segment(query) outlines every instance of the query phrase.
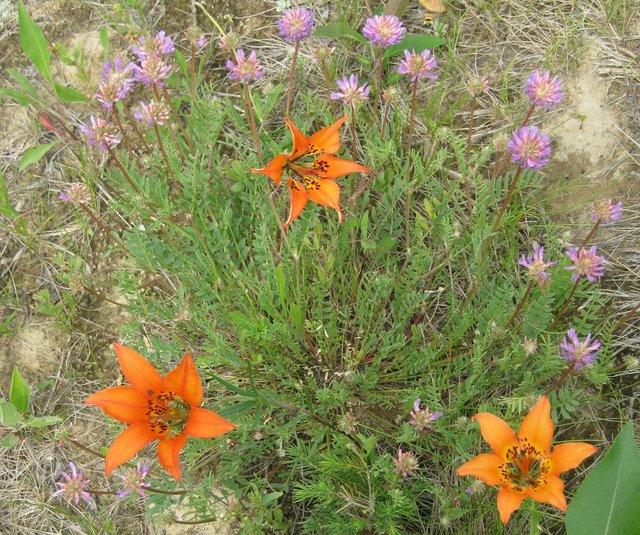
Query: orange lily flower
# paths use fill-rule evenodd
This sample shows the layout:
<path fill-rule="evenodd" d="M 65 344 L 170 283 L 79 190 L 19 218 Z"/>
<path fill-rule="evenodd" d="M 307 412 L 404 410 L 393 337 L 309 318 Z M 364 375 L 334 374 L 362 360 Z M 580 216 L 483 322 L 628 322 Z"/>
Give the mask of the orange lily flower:
<path fill-rule="evenodd" d="M 474 418 L 479 422 L 482 435 L 493 449 L 493 453 L 481 454 L 459 467 L 455 472 L 461 476 L 470 475 L 478 478 L 488 485 L 499 485 L 497 505 L 502 522 L 506 525 L 512 513 L 520 507 L 524 499 L 528 497 L 538 502 L 550 504 L 563 511 L 568 508 L 563 491 L 564 483 L 558 475 L 578 466 L 582 461 L 596 452 L 596 447 L 586 443 L 564 443 L 556 445 L 553 450 L 551 445 L 554 427 L 550 414 L 550 402 L 546 396 L 542 396 L 524 419 L 517 434 L 509 426 L 504 420 L 490 413 L 478 413 Z"/>
<path fill-rule="evenodd" d="M 163 378 L 143 356 L 125 346 L 113 343 L 122 372 L 132 386 L 117 386 L 108 388 L 91 395 L 83 403 L 97 406 L 111 417 L 129 425 L 114 440 L 106 455 L 105 472 L 107 477 L 112 470 L 131 459 L 146 445 L 155 440 L 159 440 L 157 453 L 160 464 L 177 479 L 181 479 L 179 455 L 189 437 L 212 438 L 238 428 L 211 410 L 198 407 L 204 400 L 201 381 L 190 354 L 186 354 L 179 365 Z"/>
<path fill-rule="evenodd" d="M 343 116 L 334 123 L 320 130 L 309 137 L 305 137 L 289 119 L 284 119 L 292 134 L 294 147 L 288 155 L 282 154 L 276 156 L 264 167 L 260 169 L 250 168 L 250 172 L 266 175 L 279 187 L 284 170 L 288 170 L 295 178 L 288 178 L 287 183 L 291 193 L 291 204 L 288 218 L 282 228 L 286 229 L 300 214 L 309 200 L 334 209 L 338 212 L 340 223 L 344 219 L 339 204 L 340 189 L 334 179 L 355 172 L 370 172 L 369 168 L 354 162 L 332 156 L 340 149 L 339 132 L 340 127 L 349 117 Z M 306 163 L 299 162 L 303 157 L 317 157 L 312 162 Z"/>

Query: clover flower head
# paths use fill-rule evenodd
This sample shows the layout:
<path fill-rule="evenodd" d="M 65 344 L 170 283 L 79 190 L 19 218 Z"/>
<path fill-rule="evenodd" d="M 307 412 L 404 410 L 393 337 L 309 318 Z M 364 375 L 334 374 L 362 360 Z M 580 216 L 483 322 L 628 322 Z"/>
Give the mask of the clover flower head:
<path fill-rule="evenodd" d="M 415 473 L 419 467 L 417 458 L 413 452 L 404 452 L 399 448 L 397 457 L 393 459 L 395 466 L 395 471 L 403 476 L 404 479 Z"/>
<path fill-rule="evenodd" d="M 471 96 L 476 97 L 483 93 L 488 93 L 490 88 L 489 85 L 489 79 L 485 76 L 480 77 L 475 77 L 469 80 L 466 87 L 468 92 Z"/>
<path fill-rule="evenodd" d="M 88 187 L 84 183 L 76 182 L 71 184 L 63 191 L 59 195 L 60 200 L 64 202 L 75 203 L 79 204 L 88 203 L 91 199 L 91 195 Z"/>
<path fill-rule="evenodd" d="M 174 43 L 171 37 L 167 36 L 164 31 L 160 31 L 153 37 L 140 37 L 138 40 L 138 45 L 132 46 L 132 51 L 137 58 L 141 61 L 152 56 L 160 56 L 170 54 L 174 52 Z"/>
<path fill-rule="evenodd" d="M 135 80 L 143 82 L 147 86 L 157 85 L 160 86 L 164 85 L 163 79 L 164 80 L 168 78 L 172 71 L 172 65 L 166 63 L 162 56 L 153 55 L 142 58 L 139 65 L 135 65 Z"/>
<path fill-rule="evenodd" d="M 528 275 L 530 280 L 534 280 L 541 284 L 550 277 L 550 273 L 544 271 L 558 262 L 545 262 L 544 257 L 544 247 L 534 247 L 532 256 L 528 256 L 522 255 L 519 264 L 528 270 Z"/>
<path fill-rule="evenodd" d="M 524 351 L 524 352 L 527 357 L 533 355 L 537 351 L 538 347 L 538 343 L 536 339 L 531 339 L 525 336 L 521 347 Z"/>
<path fill-rule="evenodd" d="M 144 481 L 149 472 L 148 465 L 138 462 L 135 468 L 126 468 L 123 473 L 114 472 L 114 476 L 120 479 L 122 488 L 116 491 L 116 496 L 121 499 L 125 498 L 133 492 L 136 492 L 143 498 L 147 497 L 144 489 L 150 487 L 149 483 Z"/>
<path fill-rule="evenodd" d="M 357 76 L 352 74 L 349 77 L 345 76 L 342 78 L 337 80 L 336 83 L 340 91 L 338 92 L 331 92 L 330 97 L 333 100 L 342 99 L 344 104 L 354 106 L 358 103 L 369 98 L 370 86 L 365 83 L 359 86 L 359 81 Z"/>
<path fill-rule="evenodd" d="M 233 54 L 239 43 L 239 37 L 235 32 L 231 31 L 218 37 L 218 47 L 223 50 L 227 51 L 229 54 Z"/>
<path fill-rule="evenodd" d="M 572 270 L 577 272 L 572 275 L 572 280 L 576 281 L 582 277 L 586 277 L 589 282 L 594 282 L 604 275 L 605 269 L 603 265 L 603 258 L 596 254 L 597 251 L 596 246 L 592 246 L 587 250 L 581 247 L 579 249 L 569 248 L 566 253 L 573 264 L 564 268 L 566 270 Z"/>
<path fill-rule="evenodd" d="M 566 336 L 563 340 L 560 346 L 560 352 L 562 357 L 570 362 L 574 363 L 575 368 L 578 369 L 594 361 L 598 355 L 598 349 L 602 346 L 598 339 L 591 339 L 591 332 L 582 343 L 580 341 L 574 329 L 569 329 Z"/>
<path fill-rule="evenodd" d="M 363 28 L 362 33 L 371 43 L 374 46 L 385 48 L 398 43 L 401 41 L 406 31 L 406 29 L 400 21 L 398 17 L 394 15 L 377 15 L 367 19 Z"/>
<path fill-rule="evenodd" d="M 507 147 L 512 157 L 512 161 L 523 168 L 539 169 L 548 163 L 551 152 L 549 137 L 545 134 L 541 134 L 535 126 L 524 126 L 514 132 L 509 142 Z"/>
<path fill-rule="evenodd" d="M 430 50 L 425 50 L 421 53 L 417 53 L 414 51 L 404 50 L 404 58 L 401 62 L 398 68 L 398 72 L 401 74 L 409 75 L 413 82 L 423 78 L 432 79 L 437 79 L 438 75 L 433 71 L 436 69 L 437 65 L 436 59 L 432 55 Z"/>
<path fill-rule="evenodd" d="M 276 22 L 279 29 L 279 35 L 285 40 L 290 43 L 295 43 L 306 39 L 312 32 L 314 25 L 314 18 L 312 13 L 303 7 L 298 7 L 285 10 L 282 17 Z"/>
<path fill-rule="evenodd" d="M 167 122 L 169 118 L 169 113 L 165 105 L 152 100 L 148 103 L 140 102 L 139 107 L 134 110 L 134 117 L 139 120 L 147 123 L 148 126 L 152 126 L 156 125 L 161 126 Z"/>
<path fill-rule="evenodd" d="M 189 43 L 197 49 L 203 48 L 208 42 L 207 38 L 198 27 L 192 26 L 187 29 L 186 33 L 186 37 Z"/>
<path fill-rule="evenodd" d="M 133 87 L 135 80 L 131 75 L 135 70 L 135 64 L 130 62 L 125 66 L 122 58 L 117 58 L 114 62 L 106 61 L 101 72 L 101 79 L 96 96 L 97 100 L 101 102 L 104 108 L 111 109 L 115 102 L 123 100 Z"/>
<path fill-rule="evenodd" d="M 387 104 L 391 106 L 395 106 L 400 103 L 403 93 L 397 84 L 385 88 L 382 93 L 383 101 Z"/>
<path fill-rule="evenodd" d="M 93 502 L 90 494 L 86 489 L 90 482 L 84 479 L 83 470 L 77 470 L 73 463 L 69 462 L 69 473 L 62 471 L 60 473 L 65 480 L 54 483 L 59 489 L 52 493 L 52 497 L 61 496 L 70 502 L 74 502 L 77 506 L 81 498 L 91 506 Z"/>
<path fill-rule="evenodd" d="M 562 82 L 555 76 L 551 77 L 549 71 L 541 72 L 537 70 L 530 76 L 525 84 L 524 92 L 530 99 L 533 106 L 543 107 L 548 109 L 552 109 L 553 105 L 561 102 L 564 97 Z"/>
<path fill-rule="evenodd" d="M 423 409 L 420 408 L 421 401 L 419 398 L 415 400 L 411 414 L 412 418 L 409 422 L 409 424 L 415 425 L 417 430 L 421 431 L 432 428 L 431 424 L 441 417 L 444 414 L 440 411 L 430 412 L 428 406 Z"/>
<path fill-rule="evenodd" d="M 237 80 L 247 83 L 253 80 L 257 80 L 264 76 L 264 71 L 256 56 L 255 51 L 251 52 L 247 58 L 243 50 L 244 49 L 238 49 L 235 55 L 236 63 L 229 59 L 226 62 L 226 67 L 230 70 L 229 77 L 232 80 Z"/>
<path fill-rule="evenodd" d="M 102 151 L 106 152 L 110 149 L 118 145 L 121 141 L 118 136 L 115 127 L 107 122 L 104 118 L 91 115 L 90 118 L 90 125 L 83 124 L 80 131 L 87 137 L 87 141 L 90 145 L 99 147 Z"/>
<path fill-rule="evenodd" d="M 315 61 L 319 63 L 322 63 L 328 60 L 335 51 L 335 47 L 331 47 L 325 44 L 320 44 L 312 49 L 311 54 Z"/>
<path fill-rule="evenodd" d="M 608 224 L 614 221 L 618 221 L 622 216 L 622 201 L 614 204 L 611 199 L 595 201 L 592 210 L 592 218 L 596 223 L 599 219 L 604 224 Z"/>

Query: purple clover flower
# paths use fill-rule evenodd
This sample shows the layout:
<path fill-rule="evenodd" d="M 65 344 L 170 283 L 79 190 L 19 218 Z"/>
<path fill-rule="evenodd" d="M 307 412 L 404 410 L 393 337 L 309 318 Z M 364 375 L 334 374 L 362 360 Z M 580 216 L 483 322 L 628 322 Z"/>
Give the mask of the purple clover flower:
<path fill-rule="evenodd" d="M 444 414 L 440 411 L 430 412 L 428 406 L 423 409 L 420 408 L 421 399 L 419 398 L 414 401 L 413 410 L 411 413 L 412 418 L 409 422 L 409 424 L 415 425 L 417 430 L 421 431 L 432 428 L 431 423 L 440 418 Z"/>
<path fill-rule="evenodd" d="M 121 480 L 122 489 L 116 491 L 116 496 L 121 499 L 122 499 L 128 496 L 133 492 L 137 492 L 142 498 L 146 498 L 145 488 L 149 488 L 150 484 L 144 481 L 149 472 L 148 465 L 138 462 L 135 468 L 127 468 L 124 474 L 114 473 L 114 475 Z"/>
<path fill-rule="evenodd" d="M 574 329 L 569 329 L 566 336 L 560 346 L 561 357 L 570 362 L 574 363 L 575 368 L 578 369 L 594 361 L 598 355 L 598 349 L 602 346 L 598 339 L 591 340 L 591 333 L 588 334 L 584 342 L 580 342 Z"/>
<path fill-rule="evenodd" d="M 562 82 L 555 75 L 552 79 L 549 71 L 541 72 L 536 70 L 528 79 L 525 85 L 524 92 L 530 98 L 532 106 L 544 107 L 548 109 L 552 109 L 553 105 L 561 102 L 564 97 Z"/>
<path fill-rule="evenodd" d="M 54 484 L 59 488 L 50 496 L 54 497 L 60 495 L 70 502 L 74 502 L 77 506 L 81 498 L 82 499 L 91 506 L 93 502 L 91 495 L 87 492 L 86 487 L 89 485 L 90 481 L 84 479 L 82 470 L 76 470 L 75 465 L 71 462 L 69 462 L 70 476 L 67 472 L 61 471 L 60 474 L 64 477 L 64 481 L 59 481 Z"/>
<path fill-rule="evenodd" d="M 582 277 L 586 277 L 589 282 L 594 282 L 604 275 L 605 269 L 603 265 L 603 258 L 596 254 L 596 246 L 591 246 L 587 251 L 582 247 L 576 250 L 575 248 L 569 248 L 566 253 L 574 264 L 563 269 L 568 270 L 573 270 L 577 272 L 572 275 L 572 280 L 575 281 Z"/>
<path fill-rule="evenodd" d="M 597 222 L 599 219 L 604 224 L 608 224 L 614 221 L 618 221 L 622 216 L 622 203 L 621 201 L 613 205 L 611 198 L 606 200 L 600 200 L 595 202 L 592 209 L 592 215 L 593 221 Z"/>
<path fill-rule="evenodd" d="M 359 86 L 359 81 L 357 76 L 352 74 L 349 77 L 345 76 L 342 78 L 337 80 L 336 83 L 340 91 L 338 92 L 331 92 L 330 97 L 333 100 L 341 99 L 345 105 L 355 106 L 358 103 L 369 98 L 370 86 L 365 83 Z"/>
<path fill-rule="evenodd" d="M 168 78 L 172 71 L 172 66 L 166 63 L 162 57 L 157 55 L 151 55 L 141 59 L 140 64 L 135 66 L 135 80 L 143 82 L 145 85 L 150 86 L 154 85 L 163 86 L 164 84 L 163 80 Z"/>
<path fill-rule="evenodd" d="M 551 152 L 549 137 L 545 134 L 541 134 L 535 126 L 524 126 L 514 132 L 509 142 L 507 147 L 512 157 L 512 161 L 523 168 L 539 169 L 548 163 Z"/>
<path fill-rule="evenodd" d="M 397 69 L 400 74 L 410 75 L 412 82 L 425 78 L 430 79 L 437 79 L 438 75 L 434 71 L 437 66 L 436 60 L 428 49 L 420 53 L 410 52 L 404 49 L 404 58 Z"/>
<path fill-rule="evenodd" d="M 102 151 L 106 152 L 110 149 L 118 145 L 121 141 L 118 136 L 115 127 L 107 122 L 104 118 L 100 117 L 96 118 L 91 114 L 90 119 L 91 125 L 83 124 L 80 131 L 87 137 L 87 142 L 92 146 L 98 146 Z"/>
<path fill-rule="evenodd" d="M 140 37 L 138 40 L 138 45 L 132 46 L 132 51 L 139 61 L 142 61 L 152 56 L 168 55 L 174 52 L 174 42 L 171 37 L 167 36 L 164 31 L 160 31 L 153 37 Z"/>
<path fill-rule="evenodd" d="M 414 453 L 409 451 L 408 452 L 404 452 L 399 448 L 397 457 L 393 459 L 395 466 L 395 471 L 403 476 L 404 479 L 416 472 L 419 466 L 418 461 Z"/>
<path fill-rule="evenodd" d="M 385 48 L 398 43 L 401 41 L 406 31 L 406 29 L 400 21 L 398 17 L 393 15 L 378 15 L 367 19 L 361 33 L 370 41 L 373 46 L 377 46 Z"/>
<path fill-rule="evenodd" d="M 255 51 L 251 52 L 247 58 L 243 50 L 244 49 L 238 49 L 235 55 L 236 63 L 229 59 L 226 62 L 226 67 L 230 70 L 229 77 L 232 80 L 237 80 L 247 83 L 253 80 L 257 80 L 264 76 L 264 71 L 260 63 L 257 59 Z"/>
<path fill-rule="evenodd" d="M 60 200 L 64 202 L 74 203 L 80 204 L 87 203 L 91 200 L 91 196 L 90 192 L 88 188 L 84 183 L 76 182 L 71 184 L 63 191 L 59 195 Z"/>
<path fill-rule="evenodd" d="M 123 100 L 132 88 L 135 81 L 134 77 L 130 75 L 135 71 L 135 64 L 131 62 L 124 66 L 123 58 L 117 58 L 114 62 L 106 61 L 101 72 L 102 74 L 101 79 L 96 96 L 97 100 L 101 102 L 103 107 L 111 110 L 115 102 Z"/>
<path fill-rule="evenodd" d="M 169 113 L 165 105 L 152 100 L 148 103 L 140 102 L 139 107 L 134 110 L 134 117 L 139 120 L 147 123 L 148 126 L 152 126 L 157 125 L 162 126 L 169 120 Z"/>
<path fill-rule="evenodd" d="M 528 275 L 530 280 L 536 280 L 541 286 L 551 275 L 544 270 L 553 266 L 558 262 L 545 262 L 544 257 L 544 247 L 534 247 L 532 256 L 528 256 L 522 255 L 519 264 L 528 270 Z"/>
<path fill-rule="evenodd" d="M 314 18 L 312 13 L 303 7 L 299 7 L 285 10 L 282 17 L 276 22 L 279 29 L 279 35 L 286 41 L 290 43 L 296 43 L 305 39 L 311 34 L 314 26 Z"/>

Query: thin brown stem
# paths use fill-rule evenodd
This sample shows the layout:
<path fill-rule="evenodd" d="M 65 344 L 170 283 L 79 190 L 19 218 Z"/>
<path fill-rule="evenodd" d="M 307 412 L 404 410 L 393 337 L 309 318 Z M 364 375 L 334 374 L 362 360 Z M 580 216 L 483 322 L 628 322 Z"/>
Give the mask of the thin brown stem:
<path fill-rule="evenodd" d="M 525 117 L 520 125 L 520 128 L 526 126 L 529 120 L 530 119 L 535 108 L 535 105 L 531 105 Z"/>
<path fill-rule="evenodd" d="M 193 107 L 195 100 L 195 76 L 196 54 L 196 47 L 195 43 L 192 43 L 191 50 L 190 74 L 191 82 L 190 92 L 191 96 L 191 103 Z"/>
<path fill-rule="evenodd" d="M 587 236 L 584 239 L 581 245 L 584 248 L 587 244 L 593 237 L 597 231 L 602 222 L 602 218 L 598 218 L 598 219 Z"/>
<path fill-rule="evenodd" d="M 524 294 L 518 303 L 514 311 L 509 319 L 505 325 L 505 329 L 509 327 L 517 317 L 519 313 L 527 299 L 534 285 L 535 280 L 531 278 Z"/>
<path fill-rule="evenodd" d="M 559 378 L 543 395 L 547 396 L 553 391 L 560 387 L 575 367 L 576 361 L 572 361 L 567 368 Z"/>
<path fill-rule="evenodd" d="M 382 119 L 380 134 L 381 139 L 385 138 L 384 137 L 386 126 L 388 119 L 389 111 L 392 105 L 388 104 L 385 107 Z"/>
<path fill-rule="evenodd" d="M 413 136 L 413 131 L 415 111 L 415 104 L 416 100 L 418 77 L 413 81 L 411 99 L 410 114 L 408 136 L 408 150 L 410 151 L 412 146 Z"/>
<path fill-rule="evenodd" d="M 84 451 L 94 456 L 104 459 L 105 455 L 82 444 L 72 439 L 67 438 L 66 441 Z"/>
<path fill-rule="evenodd" d="M 495 163 L 492 169 L 490 180 L 493 182 L 500 174 L 504 168 L 508 160 L 509 152 L 504 152 L 501 156 Z"/>
<path fill-rule="evenodd" d="M 468 160 L 470 156 L 472 139 L 472 135 L 474 123 L 474 117 L 476 106 L 476 98 L 477 97 L 473 96 L 471 102 L 470 113 L 470 117 L 468 130 L 467 137 L 466 154 L 466 159 Z"/>
<path fill-rule="evenodd" d="M 356 111 L 355 104 L 352 103 L 352 114 L 351 118 L 350 127 L 352 139 L 352 156 L 356 159 L 357 149 L 357 138 L 355 122 L 355 118 Z"/>
<path fill-rule="evenodd" d="M 166 86 L 166 85 L 162 87 L 163 92 L 163 96 L 169 107 L 171 111 L 172 115 L 178 126 L 184 138 L 187 142 L 191 149 L 191 141 L 185 129 L 184 123 L 182 121 L 174 106 L 173 102 Z"/>
<path fill-rule="evenodd" d="M 515 187 L 522 171 L 522 167 L 518 167 L 515 175 L 511 182 L 507 195 L 503 202 L 497 218 L 491 230 L 492 234 L 497 229 L 512 197 L 515 190 Z"/>
<path fill-rule="evenodd" d="M 381 101 L 382 81 L 382 73 L 383 55 L 383 51 L 382 47 L 379 47 L 378 59 L 376 67 L 375 88 L 376 92 L 376 96 L 379 102 Z"/>
<path fill-rule="evenodd" d="M 640 310 L 640 303 L 637 304 L 619 320 L 615 325 L 612 332 L 615 333 L 639 310 Z"/>
<path fill-rule="evenodd" d="M 107 144 L 107 149 L 110 156 L 118 168 L 130 185 L 138 195 L 141 195 L 141 191 L 134 183 L 129 175 L 120 162 L 112 148 Z"/>
<path fill-rule="evenodd" d="M 566 311 L 575 293 L 580 282 L 580 277 L 574 283 L 571 290 L 569 295 L 565 301 L 563 305 L 559 311 L 556 315 L 552 324 L 555 325 L 564 314 Z"/>
<path fill-rule="evenodd" d="M 110 229 L 96 216 L 90 208 L 83 203 L 78 203 L 81 208 L 100 229 L 109 237 L 114 240 L 117 245 L 127 254 L 130 254 L 126 246 L 117 238 L 112 234 Z"/>
<path fill-rule="evenodd" d="M 117 107 L 114 102 L 112 108 L 114 118 L 119 129 L 123 137 L 123 144 L 128 150 L 131 146 L 127 135 L 121 120 Z"/>
<path fill-rule="evenodd" d="M 285 117 L 288 117 L 289 115 L 291 96 L 295 71 L 299 49 L 300 41 L 296 41 L 293 57 L 292 63 L 291 70 L 288 83 L 287 95 L 285 111 Z"/>
<path fill-rule="evenodd" d="M 171 124 L 171 121 L 167 120 L 166 123 L 169 131 L 180 153 L 183 160 L 185 160 L 186 156 Z M 162 101 L 158 88 L 156 84 L 152 84 L 152 88 L 156 99 L 159 105 L 160 105 Z M 174 111 L 172 107 L 172 114 Z M 171 103 L 170 98 L 169 101 Z"/>
<path fill-rule="evenodd" d="M 151 150 L 142 133 L 138 127 L 136 122 L 129 108 L 124 101 L 122 101 L 123 109 L 126 116 L 140 140 L 143 145 L 147 151 Z"/>
<path fill-rule="evenodd" d="M 166 153 L 159 130 L 158 126 L 154 122 L 153 126 L 155 131 L 159 146 L 169 173 L 172 179 L 172 185 L 176 185 L 177 181 Z"/>
<path fill-rule="evenodd" d="M 263 165 L 263 158 L 261 149 L 260 142 L 257 130 L 252 102 L 250 90 L 248 84 L 242 84 L 240 88 L 241 94 L 247 110 L 249 118 L 251 128 L 260 164 Z M 246 89 L 246 94 L 243 93 L 243 89 Z"/>

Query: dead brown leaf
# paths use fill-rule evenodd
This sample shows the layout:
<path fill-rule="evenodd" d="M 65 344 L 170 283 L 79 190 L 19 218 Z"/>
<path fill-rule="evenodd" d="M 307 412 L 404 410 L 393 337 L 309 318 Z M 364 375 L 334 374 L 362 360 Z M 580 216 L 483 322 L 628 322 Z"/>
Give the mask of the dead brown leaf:
<path fill-rule="evenodd" d="M 430 14 L 438 14 L 446 12 L 446 7 L 444 5 L 443 0 L 418 0 L 418 1 L 426 11 Z"/>

